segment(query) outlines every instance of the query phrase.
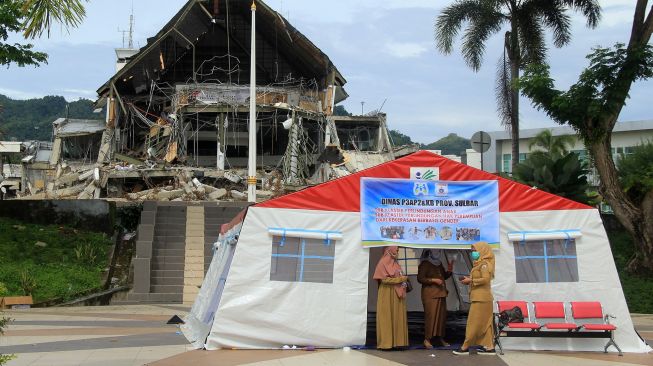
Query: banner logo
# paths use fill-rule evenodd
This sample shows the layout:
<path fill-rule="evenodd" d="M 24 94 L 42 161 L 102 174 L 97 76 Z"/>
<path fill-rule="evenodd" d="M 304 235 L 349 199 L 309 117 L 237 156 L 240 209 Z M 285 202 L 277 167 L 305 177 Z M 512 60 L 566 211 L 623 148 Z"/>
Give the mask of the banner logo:
<path fill-rule="evenodd" d="M 418 182 L 414 183 L 413 192 L 415 196 L 424 195 L 428 195 L 429 193 L 429 191 L 427 183 L 416 183 Z"/>
<path fill-rule="evenodd" d="M 437 183 L 436 186 L 436 195 L 439 196 L 447 196 L 448 194 L 448 184 L 446 183 Z"/>
<path fill-rule="evenodd" d="M 410 178 L 420 180 L 428 180 L 435 181 L 439 180 L 439 167 L 410 167 Z"/>

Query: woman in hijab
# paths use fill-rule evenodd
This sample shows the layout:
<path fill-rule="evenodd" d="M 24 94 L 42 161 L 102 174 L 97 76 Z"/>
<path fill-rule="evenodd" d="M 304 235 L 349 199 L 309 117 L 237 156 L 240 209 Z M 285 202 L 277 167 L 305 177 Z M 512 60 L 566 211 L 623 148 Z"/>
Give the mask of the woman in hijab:
<path fill-rule="evenodd" d="M 446 272 L 443 266 L 441 259 L 441 251 L 427 249 L 422 252 L 418 269 L 417 281 L 422 284 L 421 295 L 424 311 L 425 334 L 424 345 L 428 350 L 433 347 L 431 340 L 435 337 L 436 339 L 435 346 L 448 346 L 449 344 L 444 340 L 447 312 L 446 299 L 448 292 L 446 288 L 446 280 L 451 276 L 453 267 L 453 262 L 449 262 Z"/>
<path fill-rule="evenodd" d="M 478 242 L 472 245 L 472 252 L 471 256 L 474 261 L 472 270 L 469 277 L 466 276 L 461 279 L 462 284 L 470 285 L 470 298 L 471 304 L 468 317 L 464 344 L 453 354 L 461 355 L 465 355 L 469 354 L 469 346 L 481 345 L 483 348 L 478 350 L 478 354 L 495 355 L 494 345 L 493 310 L 493 297 L 491 291 L 491 281 L 494 277 L 495 271 L 495 259 L 491 247 L 485 242 Z"/>
<path fill-rule="evenodd" d="M 408 346 L 408 337 L 406 303 L 406 288 L 407 276 L 402 275 L 401 268 L 397 261 L 398 251 L 398 246 L 385 247 L 383 256 L 379 261 L 376 267 L 373 277 L 379 284 L 378 290 L 376 323 L 377 343 L 377 349 L 386 349 Z"/>

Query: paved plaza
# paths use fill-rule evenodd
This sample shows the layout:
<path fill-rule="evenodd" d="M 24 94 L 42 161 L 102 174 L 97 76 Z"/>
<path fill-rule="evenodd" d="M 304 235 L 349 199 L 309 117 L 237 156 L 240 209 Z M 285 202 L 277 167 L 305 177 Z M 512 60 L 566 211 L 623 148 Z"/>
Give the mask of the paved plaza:
<path fill-rule="evenodd" d="M 7 311 L 5 315 L 14 319 L 4 335 L 0 337 L 0 354 L 17 354 L 17 359 L 9 362 L 8 366 L 29 365 L 142 365 L 165 366 L 191 365 L 195 366 L 212 365 L 296 366 L 303 365 L 376 365 L 380 366 L 411 365 L 436 365 L 511 366 L 521 365 L 536 366 L 545 365 L 566 366 L 653 365 L 653 354 L 626 354 L 622 358 L 613 353 L 609 354 L 584 352 L 523 352 L 509 351 L 503 356 L 455 356 L 445 350 L 430 351 L 421 349 L 406 351 L 384 352 L 373 350 L 319 350 L 310 352 L 297 350 L 269 350 L 253 351 L 239 350 L 201 351 L 193 350 L 175 325 L 166 325 L 167 320 L 174 315 L 184 316 L 189 308 L 181 305 L 132 305 L 124 306 L 34 309 L 15 311 Z M 653 345 L 653 315 L 633 315 L 633 320 L 639 333 Z"/>

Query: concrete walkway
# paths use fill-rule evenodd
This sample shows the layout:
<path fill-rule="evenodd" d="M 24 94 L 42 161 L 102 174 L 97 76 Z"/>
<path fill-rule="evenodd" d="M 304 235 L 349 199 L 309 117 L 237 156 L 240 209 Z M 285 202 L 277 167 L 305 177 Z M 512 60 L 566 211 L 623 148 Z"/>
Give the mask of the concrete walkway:
<path fill-rule="evenodd" d="M 4 314 L 14 319 L 4 336 L 0 336 L 0 354 L 17 354 L 17 359 L 9 362 L 8 366 L 29 365 L 148 365 L 164 366 L 191 365 L 246 365 L 269 366 L 324 365 L 373 365 L 386 366 L 405 365 L 454 364 L 464 366 L 511 366 L 515 365 L 542 366 L 566 366 L 653 365 L 653 354 L 627 354 L 620 358 L 616 354 L 565 352 L 521 352 L 509 351 L 503 356 L 453 356 L 450 351 L 415 350 L 399 352 L 385 352 L 373 350 L 320 350 L 311 352 L 287 350 L 258 351 L 224 350 L 207 352 L 193 350 L 175 325 L 165 325 L 166 321 L 174 314 L 182 316 L 188 311 L 188 307 L 177 305 L 131 305 L 124 306 L 35 309 L 19 311 L 9 311 Z M 653 345 L 653 315 L 633 315 L 638 332 Z"/>

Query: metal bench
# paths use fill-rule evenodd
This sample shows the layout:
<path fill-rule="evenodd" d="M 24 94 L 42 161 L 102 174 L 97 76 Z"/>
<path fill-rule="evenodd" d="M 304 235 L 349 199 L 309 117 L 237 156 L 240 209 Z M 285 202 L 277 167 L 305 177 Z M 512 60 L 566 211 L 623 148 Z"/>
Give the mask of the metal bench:
<path fill-rule="evenodd" d="M 567 311 L 564 302 L 532 302 L 534 311 L 530 312 L 527 301 L 497 301 L 498 312 L 495 316 L 495 343 L 499 348 L 500 354 L 504 354 L 500 339 L 502 337 L 581 338 L 609 338 L 608 342 L 603 349 L 605 353 L 612 344 L 618 351 L 620 356 L 624 355 L 614 340 L 614 331 L 616 327 L 608 322 L 610 315 L 604 315 L 600 302 L 570 302 L 572 321 L 568 321 Z M 498 326 L 498 313 L 516 307 L 520 308 L 524 316 L 524 323 L 509 323 L 503 327 Z M 533 314 L 533 320 L 531 320 L 530 314 Z"/>

